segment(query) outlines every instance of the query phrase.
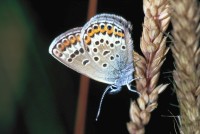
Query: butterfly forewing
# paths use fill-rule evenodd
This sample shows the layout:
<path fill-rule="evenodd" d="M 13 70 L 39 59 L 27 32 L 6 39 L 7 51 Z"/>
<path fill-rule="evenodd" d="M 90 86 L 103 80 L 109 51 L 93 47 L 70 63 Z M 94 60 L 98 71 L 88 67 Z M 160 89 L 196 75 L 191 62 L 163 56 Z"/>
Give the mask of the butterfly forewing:
<path fill-rule="evenodd" d="M 91 62 L 93 62 L 88 54 L 87 50 L 85 50 L 85 48 L 81 42 L 80 34 L 82 28 L 75 28 L 70 30 L 69 30 L 55 38 L 53 42 L 51 44 L 49 48 L 49 53 L 53 55 L 56 59 L 68 67 L 95 80 L 100 81 L 106 83 L 113 84 L 102 80 L 104 76 L 99 69 L 99 72 L 98 69 L 94 66 L 91 65 Z M 99 76 L 98 78 L 95 78 L 95 75 L 91 75 L 91 74 L 95 74 Z"/>

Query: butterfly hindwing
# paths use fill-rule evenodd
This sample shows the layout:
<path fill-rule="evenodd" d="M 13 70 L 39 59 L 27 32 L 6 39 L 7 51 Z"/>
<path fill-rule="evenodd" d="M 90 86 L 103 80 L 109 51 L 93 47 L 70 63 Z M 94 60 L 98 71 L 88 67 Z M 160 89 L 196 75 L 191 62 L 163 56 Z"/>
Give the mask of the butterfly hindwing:
<path fill-rule="evenodd" d="M 88 22 L 83 26 L 81 33 L 82 43 L 93 61 L 93 65 L 105 75 L 103 79 L 114 82 L 114 84 L 117 79 L 121 79 L 122 73 L 127 72 L 129 76 L 133 72 L 133 64 L 132 66 L 133 61 L 132 60 L 133 44 L 130 33 L 131 27 L 130 23 L 121 17 L 114 15 L 106 14 L 102 14 L 94 17 Z M 130 65 L 130 69 L 129 67 L 126 71 L 126 67 Z M 126 78 L 126 74 L 122 74 L 125 76 Z M 131 73 L 129 73 L 129 69 L 130 71 Z M 125 69 L 124 71 L 122 70 Z"/>

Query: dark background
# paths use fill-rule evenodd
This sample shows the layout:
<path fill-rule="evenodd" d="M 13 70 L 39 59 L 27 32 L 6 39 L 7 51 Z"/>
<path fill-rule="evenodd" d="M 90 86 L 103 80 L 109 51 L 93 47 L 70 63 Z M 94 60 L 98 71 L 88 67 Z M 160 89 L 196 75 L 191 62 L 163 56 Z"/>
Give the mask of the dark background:
<path fill-rule="evenodd" d="M 80 76 L 81 75 L 68 68 L 53 58 L 48 52 L 48 48 L 52 40 L 57 36 L 63 32 L 74 27 L 83 26 L 87 20 L 87 16 L 88 0 L 60 0 L 52 1 L 30 0 L 2 0 L 0 3 L 0 68 L 0 86 L 0 134 L 72 134 L 74 128 Z M 125 86 L 120 93 L 113 95 L 106 95 L 103 102 L 100 116 L 97 122 L 95 120 L 101 96 L 107 85 L 91 80 L 88 101 L 85 134 L 103 134 L 107 133 L 124 134 L 128 134 L 126 124 L 129 120 L 129 111 L 130 101 L 136 99 L 138 95 L 128 91 Z M 150 122 L 146 127 L 146 133 L 175 133 L 176 118 L 167 116 L 174 116 L 178 115 L 178 108 L 171 105 L 177 105 L 175 94 L 172 89 L 173 85 L 172 77 L 173 63 L 171 52 L 169 52 L 166 60 L 161 70 L 161 75 L 159 83 L 170 83 L 170 86 L 159 96 L 158 107 L 152 114 Z M 142 6 L 142 1 L 126 0 L 99 0 L 97 9 L 97 13 L 111 13 L 122 16 L 133 23 L 133 29 L 132 36 L 134 40 L 134 47 L 136 51 L 140 53 L 139 45 L 141 35 L 143 18 L 144 16 Z"/>

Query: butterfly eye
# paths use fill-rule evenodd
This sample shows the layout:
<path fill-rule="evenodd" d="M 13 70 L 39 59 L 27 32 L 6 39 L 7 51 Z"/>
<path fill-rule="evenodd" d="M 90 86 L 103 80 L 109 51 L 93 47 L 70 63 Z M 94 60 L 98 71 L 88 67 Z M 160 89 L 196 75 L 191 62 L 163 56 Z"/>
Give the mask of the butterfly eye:
<path fill-rule="evenodd" d="M 87 30 L 87 31 L 88 34 L 91 38 L 94 34 L 93 30 L 90 26 Z"/>

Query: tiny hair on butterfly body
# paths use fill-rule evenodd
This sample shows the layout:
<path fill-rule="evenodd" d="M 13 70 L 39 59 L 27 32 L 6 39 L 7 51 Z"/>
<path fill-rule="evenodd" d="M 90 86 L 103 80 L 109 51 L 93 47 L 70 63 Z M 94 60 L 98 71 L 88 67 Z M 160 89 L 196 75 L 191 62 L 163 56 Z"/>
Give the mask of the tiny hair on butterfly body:
<path fill-rule="evenodd" d="M 130 85 L 134 79 L 133 74 L 134 70 L 133 55 L 133 42 L 131 36 L 132 25 L 122 17 L 116 15 L 110 14 L 100 14 L 93 17 L 82 27 L 74 28 L 65 32 L 54 39 L 49 48 L 49 52 L 52 56 L 65 65 L 70 68 L 90 78 L 103 83 L 109 84 L 109 85 L 104 92 L 100 104 L 100 108 L 101 106 L 102 100 L 106 92 L 113 93 L 119 92 L 122 86 L 126 85 L 129 90 L 135 92 Z M 99 115 L 99 110 L 97 115 Z"/>

